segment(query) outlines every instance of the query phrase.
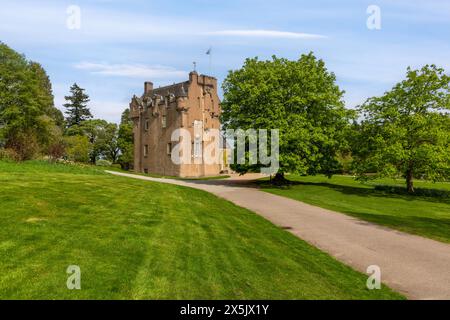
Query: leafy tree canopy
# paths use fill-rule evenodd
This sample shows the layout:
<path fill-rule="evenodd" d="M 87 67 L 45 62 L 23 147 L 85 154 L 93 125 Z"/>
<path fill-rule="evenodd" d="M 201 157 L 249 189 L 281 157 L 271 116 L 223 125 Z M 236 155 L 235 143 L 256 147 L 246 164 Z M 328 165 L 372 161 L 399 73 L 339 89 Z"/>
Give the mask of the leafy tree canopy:
<path fill-rule="evenodd" d="M 434 181 L 448 179 L 450 174 L 450 77 L 445 74 L 444 70 L 433 65 L 427 65 L 419 70 L 408 68 L 405 80 L 397 84 L 382 96 L 369 99 L 359 108 L 364 120 L 357 127 L 353 151 L 355 158 L 355 167 L 361 178 L 374 178 L 382 176 L 394 177 L 403 176 L 406 180 L 407 187 L 409 192 L 414 192 L 413 179 L 418 178 L 430 179 Z"/>
<path fill-rule="evenodd" d="M 39 88 L 38 95 L 36 96 L 46 115 L 53 119 L 55 123 L 58 127 L 63 128 L 64 124 L 64 115 L 60 110 L 55 107 L 52 86 L 50 79 L 43 67 L 39 63 L 35 62 L 30 62 L 30 69 L 33 75 L 33 81 L 35 81 Z"/>
<path fill-rule="evenodd" d="M 61 114 L 54 106 L 51 84 L 45 70 L 37 63 L 28 61 L 24 56 L 19 54 L 4 44 L 0 42 L 0 146 L 12 149 L 17 153 L 20 159 L 28 159 L 38 152 L 42 151 L 49 142 L 52 132 L 56 131 L 53 126 L 61 124 Z M 31 151 L 31 145 L 35 146 Z M 34 141 L 29 143 L 26 141 Z"/>
<path fill-rule="evenodd" d="M 116 161 L 119 153 L 119 150 L 117 144 L 117 125 L 113 123 L 108 123 L 107 121 L 99 119 L 84 120 L 80 125 L 75 125 L 67 129 L 68 136 L 84 136 L 91 145 L 90 153 L 89 156 L 90 162 L 95 163 L 100 158 L 106 158 L 114 162 Z"/>
<path fill-rule="evenodd" d="M 318 59 L 311 53 L 302 56 L 297 60 L 293 61 L 273 56 L 272 60 L 261 61 L 257 58 L 247 59 L 241 69 L 234 71 L 230 71 L 223 85 L 224 93 L 222 121 L 225 129 L 280 129 L 280 173 L 287 172 L 305 174 L 314 174 L 322 172 L 330 175 L 337 167 L 336 153 L 345 143 L 342 130 L 348 126 L 352 113 L 344 108 L 343 93 L 337 85 L 335 75 L 327 70 L 323 61 Z M 250 167 L 245 165 L 237 165 L 234 169 L 242 173 L 261 166 Z"/>

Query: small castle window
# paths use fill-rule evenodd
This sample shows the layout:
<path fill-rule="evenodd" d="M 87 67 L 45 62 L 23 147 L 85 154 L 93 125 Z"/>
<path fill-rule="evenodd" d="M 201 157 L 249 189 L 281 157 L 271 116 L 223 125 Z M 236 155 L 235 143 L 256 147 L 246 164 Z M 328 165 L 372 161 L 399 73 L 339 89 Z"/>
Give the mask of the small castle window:
<path fill-rule="evenodd" d="M 168 143 L 167 146 L 167 155 L 170 156 L 171 156 L 172 152 L 172 143 Z"/>
<path fill-rule="evenodd" d="M 148 131 L 149 129 L 149 121 L 147 118 L 145 121 L 145 125 L 144 128 L 145 126 L 145 131 Z"/>
<path fill-rule="evenodd" d="M 167 126 L 167 117 L 168 116 L 164 115 L 162 117 L 162 128 L 166 128 Z"/>
<path fill-rule="evenodd" d="M 148 150 L 149 152 L 148 148 L 148 145 L 144 145 L 144 157 L 147 157 L 148 155 Z"/>
<path fill-rule="evenodd" d="M 196 137 L 194 143 L 193 150 L 193 154 L 194 158 L 201 158 L 202 156 L 203 151 L 202 150 L 202 141 L 200 137 Z"/>

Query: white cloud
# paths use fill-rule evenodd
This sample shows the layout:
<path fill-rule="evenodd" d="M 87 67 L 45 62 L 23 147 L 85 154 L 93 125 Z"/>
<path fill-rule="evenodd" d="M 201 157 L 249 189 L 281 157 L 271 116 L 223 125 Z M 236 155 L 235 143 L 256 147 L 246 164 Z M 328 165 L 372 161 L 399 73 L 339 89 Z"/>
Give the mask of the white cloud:
<path fill-rule="evenodd" d="M 326 36 L 318 34 L 303 33 L 283 31 L 269 30 L 260 30 L 257 29 L 253 30 L 226 30 L 216 31 L 205 33 L 207 35 L 227 36 L 246 37 L 255 37 L 276 38 L 301 39 L 319 39 L 326 38 Z"/>
<path fill-rule="evenodd" d="M 112 76 L 117 76 L 134 78 L 157 79 L 166 79 L 164 78 L 175 79 L 182 78 L 187 76 L 187 72 L 170 67 L 157 65 L 155 66 L 150 66 L 139 64 L 115 64 L 101 63 L 81 62 L 75 65 L 75 68 L 88 71 L 94 74 Z"/>

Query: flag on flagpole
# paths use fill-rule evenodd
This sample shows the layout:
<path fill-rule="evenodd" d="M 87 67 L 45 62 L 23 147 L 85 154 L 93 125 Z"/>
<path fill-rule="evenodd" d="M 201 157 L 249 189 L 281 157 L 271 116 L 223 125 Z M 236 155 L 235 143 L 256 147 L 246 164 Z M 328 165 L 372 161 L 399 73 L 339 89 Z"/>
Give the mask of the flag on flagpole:
<path fill-rule="evenodd" d="M 212 73 L 212 47 L 211 47 L 207 50 L 206 55 L 210 56 L 209 57 L 209 72 L 210 76 Z"/>

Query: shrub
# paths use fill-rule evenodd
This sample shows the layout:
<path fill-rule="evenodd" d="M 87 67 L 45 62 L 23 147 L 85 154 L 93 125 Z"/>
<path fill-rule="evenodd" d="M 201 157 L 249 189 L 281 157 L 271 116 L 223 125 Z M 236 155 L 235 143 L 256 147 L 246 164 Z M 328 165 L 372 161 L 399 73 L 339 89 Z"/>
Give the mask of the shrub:
<path fill-rule="evenodd" d="M 122 150 L 122 154 L 120 155 L 118 159 L 118 163 L 120 164 L 122 170 L 128 171 L 132 169 L 134 164 L 133 152 L 132 148 L 126 148 Z"/>
<path fill-rule="evenodd" d="M 65 149 L 66 149 L 64 141 L 58 141 L 50 144 L 47 148 L 47 153 L 51 161 L 55 161 L 58 159 L 62 158 L 65 154 Z"/>
<path fill-rule="evenodd" d="M 50 161 L 54 162 L 58 159 L 62 159 L 65 154 L 66 150 L 66 142 L 62 134 L 62 130 L 58 127 L 53 124 L 50 128 L 49 133 L 47 139 L 48 140 L 44 149 L 44 153 L 48 156 Z"/>
<path fill-rule="evenodd" d="M 9 148 L 3 149 L 5 148 L 1 148 L 0 151 L 0 160 L 7 161 L 16 161 L 16 162 L 20 161 L 20 157 L 15 150 Z"/>
<path fill-rule="evenodd" d="M 40 150 L 40 146 L 38 142 L 35 134 L 31 132 L 19 132 L 11 135 L 8 139 L 6 144 L 6 148 L 14 151 L 17 156 L 17 161 L 23 161 L 30 160 L 36 157 Z"/>
<path fill-rule="evenodd" d="M 352 174 L 352 169 L 353 159 L 351 155 L 350 154 L 342 155 L 344 154 L 339 154 L 337 157 L 337 159 L 339 163 L 340 170 L 340 174 Z"/>
<path fill-rule="evenodd" d="M 102 159 L 100 159 L 96 161 L 96 165 L 98 166 L 107 167 L 111 166 L 112 164 L 110 161 Z"/>
<path fill-rule="evenodd" d="M 67 158 L 72 161 L 79 162 L 85 162 L 85 163 L 89 162 L 89 155 L 91 151 L 92 147 L 90 143 L 89 144 L 89 139 L 85 136 L 70 136 L 65 138 L 65 143 L 67 144 L 66 153 Z"/>

